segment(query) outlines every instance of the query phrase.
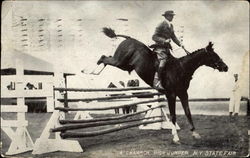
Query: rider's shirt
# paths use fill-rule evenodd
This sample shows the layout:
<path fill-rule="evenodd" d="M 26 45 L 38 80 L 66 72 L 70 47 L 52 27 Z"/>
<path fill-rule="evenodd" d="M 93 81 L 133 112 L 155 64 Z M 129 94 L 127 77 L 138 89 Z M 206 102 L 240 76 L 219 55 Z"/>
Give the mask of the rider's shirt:
<path fill-rule="evenodd" d="M 168 40 L 169 42 L 171 38 L 178 46 L 181 46 L 181 44 L 177 37 L 176 36 L 174 32 L 174 29 L 172 24 L 166 19 L 164 21 L 159 24 L 156 28 L 154 35 L 153 34 L 152 38 L 156 43 L 160 45 L 164 45 Z"/>

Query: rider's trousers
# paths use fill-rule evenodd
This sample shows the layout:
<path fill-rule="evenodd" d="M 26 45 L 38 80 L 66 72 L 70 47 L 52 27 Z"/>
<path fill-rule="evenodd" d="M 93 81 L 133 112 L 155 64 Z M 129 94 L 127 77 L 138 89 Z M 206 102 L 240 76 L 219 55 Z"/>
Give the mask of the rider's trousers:
<path fill-rule="evenodd" d="M 157 53 L 157 57 L 159 61 L 159 64 L 158 69 L 155 74 L 154 79 L 154 84 L 157 85 L 159 81 L 161 85 L 161 81 L 162 82 L 161 77 L 159 77 L 159 73 L 160 75 L 164 69 L 163 69 L 166 63 L 167 57 L 168 59 L 168 54 L 170 54 L 170 50 L 165 48 L 155 48 L 154 51 L 155 52 Z"/>
<path fill-rule="evenodd" d="M 170 50 L 165 48 L 155 48 L 154 51 L 155 52 L 157 53 L 157 57 L 160 63 L 159 62 L 159 66 L 158 71 L 161 67 L 162 68 L 165 66 L 167 58 L 168 58 L 168 54 L 170 54 Z"/>

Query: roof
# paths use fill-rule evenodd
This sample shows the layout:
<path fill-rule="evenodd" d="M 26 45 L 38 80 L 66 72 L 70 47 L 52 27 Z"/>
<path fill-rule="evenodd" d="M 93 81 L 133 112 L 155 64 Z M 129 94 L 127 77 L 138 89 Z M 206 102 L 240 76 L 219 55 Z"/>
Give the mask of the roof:
<path fill-rule="evenodd" d="M 14 51 L 4 52 L 6 53 L 1 53 L 1 75 L 11 75 L 16 74 L 16 68 L 21 65 L 18 65 L 17 62 L 19 60 L 23 63 L 24 73 L 26 75 L 54 75 L 55 70 L 54 65 L 54 64 L 39 58 L 35 57 L 31 55 L 17 50 L 12 50 Z M 74 75 L 75 74 L 68 71 L 63 71 L 66 76 L 70 75 Z"/>

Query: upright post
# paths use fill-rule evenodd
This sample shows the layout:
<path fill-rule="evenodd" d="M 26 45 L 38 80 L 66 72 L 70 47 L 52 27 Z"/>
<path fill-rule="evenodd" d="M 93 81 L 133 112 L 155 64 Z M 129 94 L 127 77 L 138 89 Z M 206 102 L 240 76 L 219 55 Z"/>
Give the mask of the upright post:
<path fill-rule="evenodd" d="M 32 154 L 41 154 L 51 152 L 59 151 L 78 152 L 83 152 L 82 148 L 77 140 L 63 140 L 60 135 L 60 133 L 56 133 L 55 135 L 55 139 L 50 138 L 51 133 L 49 129 L 55 128 L 60 126 L 59 120 L 64 119 L 65 119 L 65 113 L 61 111 L 57 110 L 55 110 L 52 115 L 41 135 L 36 141 L 35 144 Z M 59 73 L 55 73 L 54 79 L 54 85 L 57 87 L 62 87 L 64 86 L 63 73 L 61 72 Z M 59 91 L 55 91 L 55 107 L 64 107 L 64 104 L 57 101 L 57 98 L 62 96 L 61 95 Z"/>
<path fill-rule="evenodd" d="M 11 140 L 11 143 L 7 152 L 6 151 L 6 155 L 13 155 L 25 152 L 32 150 L 34 145 L 29 133 L 26 127 L 28 126 L 28 122 L 25 118 L 25 114 L 27 111 L 27 106 L 25 105 L 24 90 L 24 82 L 23 78 L 24 72 L 23 64 L 21 60 L 16 60 L 16 74 L 15 78 L 16 86 L 16 96 L 12 96 L 17 98 L 17 104 L 15 107 L 10 105 L 1 105 L 1 112 L 17 112 L 17 120 L 5 120 L 1 118 L 1 129 L 8 135 Z M 15 130 L 11 128 L 16 127 L 16 130 Z M 6 93 L 7 94 L 9 92 L 3 92 L 4 94 Z"/>

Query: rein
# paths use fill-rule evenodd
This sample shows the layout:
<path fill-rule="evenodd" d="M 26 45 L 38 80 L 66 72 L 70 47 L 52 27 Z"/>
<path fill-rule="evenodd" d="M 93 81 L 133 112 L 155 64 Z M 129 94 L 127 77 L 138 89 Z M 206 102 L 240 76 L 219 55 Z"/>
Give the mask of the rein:
<path fill-rule="evenodd" d="M 206 48 L 207 47 L 203 48 L 207 54 L 207 52 L 208 52 Z"/>

